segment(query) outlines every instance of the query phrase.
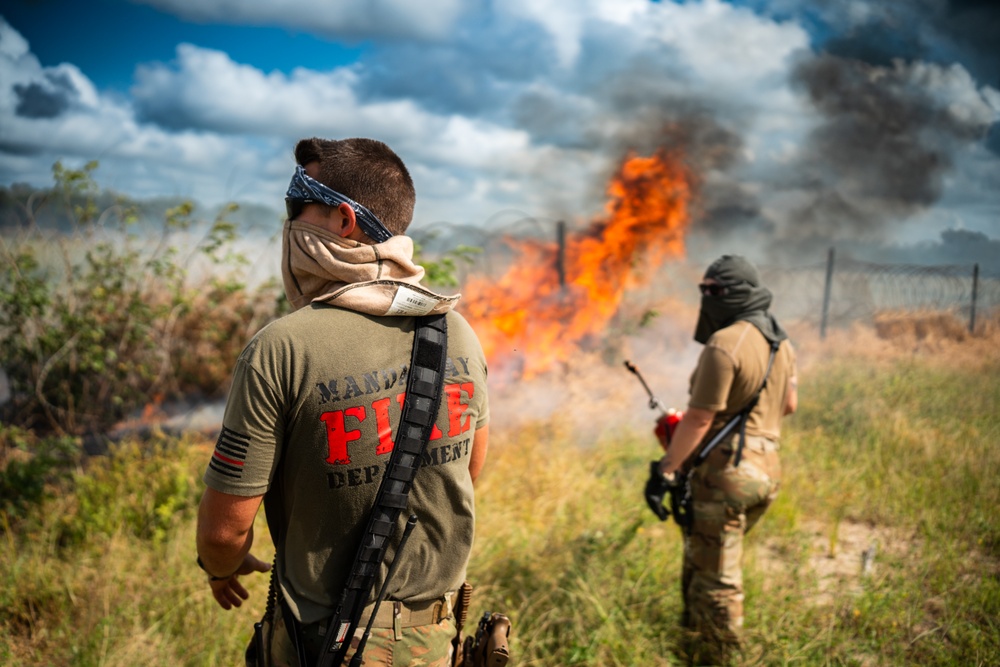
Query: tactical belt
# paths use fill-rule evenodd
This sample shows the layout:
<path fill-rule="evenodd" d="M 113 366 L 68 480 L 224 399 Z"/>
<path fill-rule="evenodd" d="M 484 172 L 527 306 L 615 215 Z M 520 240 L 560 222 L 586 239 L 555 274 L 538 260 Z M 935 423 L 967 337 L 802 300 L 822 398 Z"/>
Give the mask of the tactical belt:
<path fill-rule="evenodd" d="M 319 660 L 319 667 L 338 667 L 342 664 L 367 602 L 400 514 L 407 506 L 409 492 L 440 407 L 447 350 L 447 329 L 445 315 L 417 317 L 406 392 L 397 436 L 391 456 L 379 487 L 367 527 L 358 549 L 340 601 L 328 625 L 323 648 Z"/>
<path fill-rule="evenodd" d="M 378 628 L 388 628 L 393 627 L 406 628 L 436 624 L 452 616 L 450 597 L 436 599 L 428 602 L 416 603 L 405 603 L 398 601 L 388 601 L 381 606 L 375 614 L 371 627 Z M 374 610 L 374 603 L 369 603 L 363 610 L 360 618 L 369 618 Z"/>

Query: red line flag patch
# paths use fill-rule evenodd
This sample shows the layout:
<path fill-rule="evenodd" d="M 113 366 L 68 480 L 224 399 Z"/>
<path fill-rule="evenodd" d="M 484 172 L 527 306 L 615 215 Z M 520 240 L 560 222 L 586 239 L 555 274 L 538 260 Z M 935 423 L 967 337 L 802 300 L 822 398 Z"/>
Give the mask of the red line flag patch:
<path fill-rule="evenodd" d="M 227 428 L 223 427 L 220 433 L 209 467 L 221 474 L 238 480 L 242 475 L 250 439 L 248 435 L 241 434 Z"/>

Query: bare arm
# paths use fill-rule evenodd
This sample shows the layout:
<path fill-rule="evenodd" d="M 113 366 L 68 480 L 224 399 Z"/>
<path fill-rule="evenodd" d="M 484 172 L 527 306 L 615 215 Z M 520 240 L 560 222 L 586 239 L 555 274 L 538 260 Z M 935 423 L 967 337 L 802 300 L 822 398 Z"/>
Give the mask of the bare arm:
<path fill-rule="evenodd" d="M 210 582 L 215 600 L 225 609 L 239 606 L 249 595 L 238 579 L 238 575 L 267 571 L 271 567 L 248 553 L 253 542 L 253 523 L 263 496 L 247 497 L 231 495 L 208 488 L 203 496 L 199 507 L 197 531 L 197 551 L 204 567 L 213 577 L 225 577 Z"/>
<path fill-rule="evenodd" d="M 485 463 L 488 447 L 488 424 L 475 431 L 469 463 L 469 471 L 474 484 L 479 476 Z"/>
<path fill-rule="evenodd" d="M 783 411 L 783 416 L 794 413 L 797 409 L 798 400 L 797 391 L 797 376 L 793 375 L 789 379 L 786 391 L 786 399 Z"/>
<path fill-rule="evenodd" d="M 695 450 L 709 430 L 716 413 L 712 411 L 688 407 L 672 438 L 666 454 L 660 461 L 660 470 L 664 475 L 668 475 L 676 471 Z"/>

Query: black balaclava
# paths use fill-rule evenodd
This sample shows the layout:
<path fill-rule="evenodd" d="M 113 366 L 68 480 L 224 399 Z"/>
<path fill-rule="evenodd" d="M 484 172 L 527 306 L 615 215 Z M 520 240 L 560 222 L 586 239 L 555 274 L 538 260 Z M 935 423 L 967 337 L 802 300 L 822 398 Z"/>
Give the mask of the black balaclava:
<path fill-rule="evenodd" d="M 734 255 L 724 255 L 709 266 L 703 278 L 713 279 L 719 284 L 727 287 L 727 293 L 719 296 L 703 295 L 700 313 L 694 336 L 695 341 L 705 344 L 713 333 L 740 320 L 748 321 L 758 328 L 769 342 L 779 342 L 787 338 L 787 334 L 774 317 L 767 312 L 772 300 L 772 293 L 761 284 L 759 272 L 753 264 L 742 256 Z"/>

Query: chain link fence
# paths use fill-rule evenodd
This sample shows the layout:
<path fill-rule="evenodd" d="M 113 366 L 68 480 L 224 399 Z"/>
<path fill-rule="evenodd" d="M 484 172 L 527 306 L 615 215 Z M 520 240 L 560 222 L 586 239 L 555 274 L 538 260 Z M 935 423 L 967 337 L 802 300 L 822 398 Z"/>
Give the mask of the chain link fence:
<path fill-rule="evenodd" d="M 1000 304 L 1000 277 L 981 274 L 978 264 L 933 266 L 902 264 L 883 264 L 836 257 L 832 250 L 826 260 L 795 268 L 764 267 L 762 271 L 764 281 L 775 293 L 780 315 L 785 318 L 814 322 L 823 336 L 828 328 L 845 326 L 855 321 L 872 321 L 877 314 L 889 311 L 939 311 L 950 312 L 973 331 L 977 323 L 993 315 Z"/>
<path fill-rule="evenodd" d="M 796 267 L 760 265 L 763 281 L 775 294 L 775 314 L 785 320 L 797 320 L 814 324 L 824 336 L 827 329 L 846 326 L 855 321 L 872 322 L 879 313 L 906 311 L 926 311 L 949 312 L 972 330 L 1000 307 L 1000 275 L 985 273 L 978 264 L 925 265 L 867 262 L 839 256 L 831 249 L 826 258 L 819 257 L 815 262 Z M 536 239 L 543 242 L 560 243 L 566 239 L 560 232 L 560 223 L 554 220 L 512 216 L 516 218 L 486 228 L 442 223 L 411 232 L 422 246 L 432 253 L 446 251 L 457 242 L 482 248 L 483 252 L 475 267 L 462 267 L 460 280 L 473 273 L 498 277 L 511 262 L 517 261 L 517 253 L 508 240 Z M 562 267 L 554 266 L 552 271 L 559 273 Z"/>

